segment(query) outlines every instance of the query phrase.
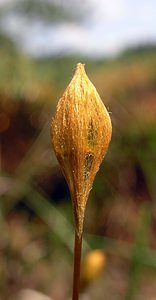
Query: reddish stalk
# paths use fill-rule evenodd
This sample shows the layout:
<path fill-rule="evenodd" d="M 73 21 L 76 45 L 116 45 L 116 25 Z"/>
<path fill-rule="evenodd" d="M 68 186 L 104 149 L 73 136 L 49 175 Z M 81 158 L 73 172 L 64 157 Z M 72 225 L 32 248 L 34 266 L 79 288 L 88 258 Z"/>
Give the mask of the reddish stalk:
<path fill-rule="evenodd" d="M 79 299 L 80 281 L 80 274 L 81 258 L 82 240 L 82 234 L 80 235 L 79 236 L 76 229 L 75 232 L 75 238 L 74 255 L 74 264 L 73 281 L 73 289 L 72 300 L 77 300 Z"/>

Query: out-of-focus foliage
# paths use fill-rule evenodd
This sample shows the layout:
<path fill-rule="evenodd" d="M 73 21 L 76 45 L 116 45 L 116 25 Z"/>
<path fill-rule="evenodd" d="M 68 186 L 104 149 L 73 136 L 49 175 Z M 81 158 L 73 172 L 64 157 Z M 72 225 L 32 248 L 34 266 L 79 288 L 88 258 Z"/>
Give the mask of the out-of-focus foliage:
<path fill-rule="evenodd" d="M 3 20 L 9 16 L 7 15 L 11 15 L 15 14 L 20 17 L 24 17 L 25 19 L 30 21 L 33 22 L 39 21 L 40 22 L 44 22 L 48 24 L 61 22 L 66 21 L 78 21 L 78 22 L 83 19 L 85 15 L 89 8 L 88 5 L 88 1 L 82 2 L 80 7 L 79 3 L 80 4 L 78 0 L 72 1 L 67 1 L 63 0 L 59 1 L 53 0 L 15 0 L 8 3 L 4 2 L 1 6 L 0 14 Z"/>
<path fill-rule="evenodd" d="M 71 292 L 72 260 L 72 213 L 67 186 L 58 166 L 50 145 L 50 121 L 57 102 L 65 87 L 70 80 L 72 70 L 81 57 L 50 58 L 35 60 L 20 53 L 9 39 L 1 34 L 0 39 L 0 112 L 1 156 L 0 191 L 1 200 L 0 205 L 0 293 L 3 299 L 15 299 L 18 292 L 24 288 L 33 288 L 50 296 L 54 299 L 68 299 Z M 86 286 L 85 295 L 95 300 L 110 299 L 134 299 L 151 300 L 156 297 L 155 279 L 156 273 L 156 222 L 155 205 L 156 189 L 155 180 L 156 158 L 156 56 L 155 47 L 143 50 L 128 51 L 119 57 L 111 60 L 92 61 L 88 59 L 82 58 L 90 77 L 110 112 L 113 124 L 113 136 L 110 148 L 103 165 L 98 174 L 88 203 L 85 227 L 85 239 L 84 252 L 99 248 L 105 250 L 106 260 L 105 271 L 100 278 Z"/>

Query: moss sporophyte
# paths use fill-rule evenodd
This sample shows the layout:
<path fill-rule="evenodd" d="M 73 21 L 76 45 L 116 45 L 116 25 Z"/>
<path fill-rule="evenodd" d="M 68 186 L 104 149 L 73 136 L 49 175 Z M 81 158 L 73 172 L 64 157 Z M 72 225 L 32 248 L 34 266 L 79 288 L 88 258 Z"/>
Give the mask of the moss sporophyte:
<path fill-rule="evenodd" d="M 78 63 L 73 77 L 59 101 L 57 107 L 55 115 L 52 121 L 51 132 L 53 148 L 69 187 L 73 205 L 75 224 L 75 240 L 74 263 L 73 296 L 72 300 L 77 300 L 79 297 L 79 287 L 80 267 L 81 251 L 84 216 L 86 205 L 95 176 L 106 153 L 108 148 L 112 133 L 112 127 L 110 117 L 101 99 L 94 86 L 89 79 L 85 72 L 84 65 L 80 63 Z"/>

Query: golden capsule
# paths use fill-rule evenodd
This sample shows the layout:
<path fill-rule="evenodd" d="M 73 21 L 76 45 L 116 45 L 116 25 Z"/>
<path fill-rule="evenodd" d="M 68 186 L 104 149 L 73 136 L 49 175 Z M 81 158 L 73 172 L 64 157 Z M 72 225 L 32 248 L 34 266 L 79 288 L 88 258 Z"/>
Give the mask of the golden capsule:
<path fill-rule="evenodd" d="M 111 138 L 112 128 L 110 117 L 101 99 L 94 86 L 85 73 L 84 64 L 78 63 L 75 73 L 72 79 L 58 103 L 55 115 L 52 121 L 51 131 L 52 135 L 52 144 L 57 158 L 60 164 L 65 177 L 69 186 L 74 208 L 75 220 L 77 231 L 82 235 L 84 214 L 87 200 L 96 174 L 105 155 Z"/>

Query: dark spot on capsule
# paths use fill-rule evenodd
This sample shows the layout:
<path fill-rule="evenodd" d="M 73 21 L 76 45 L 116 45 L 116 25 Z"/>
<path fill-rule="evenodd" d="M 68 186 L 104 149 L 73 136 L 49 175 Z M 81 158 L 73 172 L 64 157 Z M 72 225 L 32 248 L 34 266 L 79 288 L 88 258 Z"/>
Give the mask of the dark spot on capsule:
<path fill-rule="evenodd" d="M 87 155 L 85 157 L 84 173 L 84 180 L 86 181 L 91 170 L 92 164 L 94 157 L 95 156 L 91 153 L 87 153 Z"/>

